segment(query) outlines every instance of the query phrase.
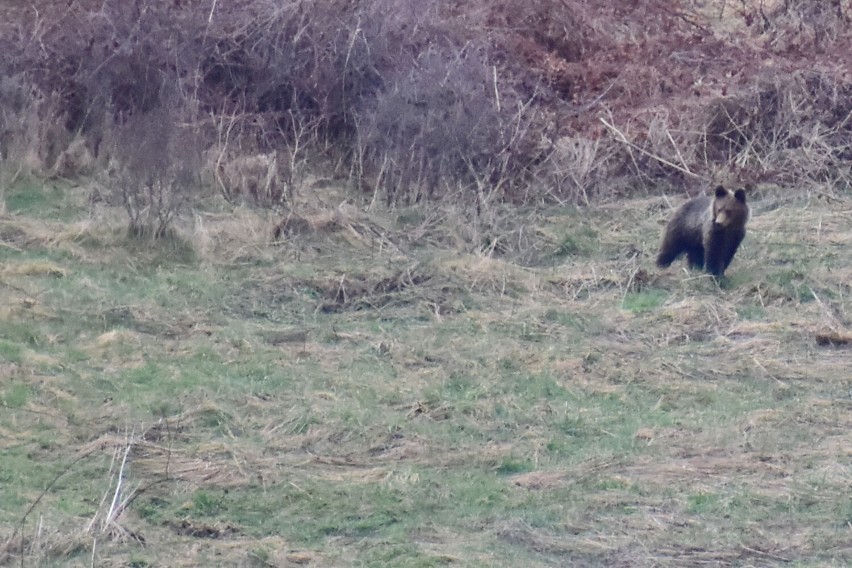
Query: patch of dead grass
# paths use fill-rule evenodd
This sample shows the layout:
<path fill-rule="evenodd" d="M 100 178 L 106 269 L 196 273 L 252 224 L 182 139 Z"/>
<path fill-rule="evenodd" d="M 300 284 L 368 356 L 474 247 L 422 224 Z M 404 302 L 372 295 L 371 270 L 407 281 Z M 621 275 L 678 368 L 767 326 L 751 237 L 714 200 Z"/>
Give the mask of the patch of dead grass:
<path fill-rule="evenodd" d="M 2 275 L 15 276 L 47 276 L 61 278 L 67 276 L 68 272 L 66 268 L 62 267 L 55 263 L 43 259 L 38 261 L 18 262 L 10 266 L 5 267 L 2 271 Z"/>
<path fill-rule="evenodd" d="M 129 330 L 117 329 L 105 332 L 94 339 L 91 346 L 92 350 L 105 350 L 113 347 L 117 345 L 132 344 L 141 345 L 139 335 Z"/>

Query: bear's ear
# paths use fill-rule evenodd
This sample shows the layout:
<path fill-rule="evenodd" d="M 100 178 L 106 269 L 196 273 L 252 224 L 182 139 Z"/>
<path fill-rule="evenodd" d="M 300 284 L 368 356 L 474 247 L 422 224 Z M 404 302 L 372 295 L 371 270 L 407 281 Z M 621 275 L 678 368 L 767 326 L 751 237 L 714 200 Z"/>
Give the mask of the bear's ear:
<path fill-rule="evenodd" d="M 727 196 L 729 192 L 722 186 L 720 185 L 716 187 L 715 192 L 715 197 L 718 198 L 723 198 Z"/>
<path fill-rule="evenodd" d="M 745 189 L 737 189 L 734 194 L 735 198 L 739 201 L 743 203 L 747 202 L 746 201 L 746 193 Z"/>

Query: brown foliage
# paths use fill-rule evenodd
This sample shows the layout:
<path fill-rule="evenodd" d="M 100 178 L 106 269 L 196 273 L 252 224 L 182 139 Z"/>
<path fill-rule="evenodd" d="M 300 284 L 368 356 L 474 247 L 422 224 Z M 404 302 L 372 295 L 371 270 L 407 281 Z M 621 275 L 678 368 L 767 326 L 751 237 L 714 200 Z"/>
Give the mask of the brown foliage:
<path fill-rule="evenodd" d="M 64 2 L 41 0 L 33 8 L 15 3 L 2 7 L 0 72 L 6 84 L 0 86 L 0 152 L 5 159 L 38 156 L 32 163 L 54 164 L 72 140 L 82 136 L 95 159 L 105 164 L 103 144 L 114 125 L 165 106 L 200 133 L 203 145 L 251 155 L 284 152 L 290 177 L 309 157 L 321 157 L 387 203 L 443 198 L 470 199 L 480 204 L 493 200 L 596 199 L 656 186 L 703 186 L 722 175 L 789 183 L 826 182 L 848 186 L 852 81 L 842 63 L 852 48 L 849 2 L 744 0 L 740 2 L 544 0 L 491 2 L 358 0 L 320 0 L 306 4 L 245 0 L 209 5 L 198 1 Z M 22 124 L 34 120 L 47 124 L 22 135 Z M 23 152 L 15 146 L 40 146 Z"/>

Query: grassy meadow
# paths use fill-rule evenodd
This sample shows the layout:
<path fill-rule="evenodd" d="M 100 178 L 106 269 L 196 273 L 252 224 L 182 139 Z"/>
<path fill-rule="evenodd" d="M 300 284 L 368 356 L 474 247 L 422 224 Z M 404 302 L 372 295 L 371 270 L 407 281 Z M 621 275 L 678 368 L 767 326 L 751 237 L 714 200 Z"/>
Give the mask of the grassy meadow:
<path fill-rule="evenodd" d="M 300 225 L 280 244 L 270 242 L 273 214 L 209 204 L 183 215 L 173 236 L 156 242 L 128 238 L 124 211 L 61 181 L 20 181 L 4 190 L 0 204 L 0 566 L 673 566 L 842 566 L 852 562 L 852 346 L 843 345 L 852 316 L 852 209 L 849 196 L 763 187 L 752 193 L 749 234 L 721 284 L 679 262 L 664 271 L 653 264 L 663 224 L 680 199 L 652 197 L 582 208 L 516 209 L 496 207 L 474 221 L 457 209 L 432 206 L 369 211 L 337 202 L 302 204 Z M 838 345 L 816 343 L 822 332 L 836 332 Z"/>

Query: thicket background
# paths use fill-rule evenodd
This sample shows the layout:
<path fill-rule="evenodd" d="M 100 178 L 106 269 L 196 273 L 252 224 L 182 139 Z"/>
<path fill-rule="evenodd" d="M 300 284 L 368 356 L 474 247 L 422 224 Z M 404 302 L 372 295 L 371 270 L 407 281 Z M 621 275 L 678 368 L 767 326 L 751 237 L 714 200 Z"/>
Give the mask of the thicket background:
<path fill-rule="evenodd" d="M 307 172 L 335 174 L 372 198 L 391 204 L 443 198 L 483 201 L 593 200 L 661 187 L 693 192 L 720 178 L 756 183 L 849 185 L 852 129 L 850 2 L 838 0 L 779 1 L 548 0 L 479 2 L 394 0 L 168 0 L 74 0 L 67 2 L 4 2 L 0 31 L 0 151 L 5 172 L 74 176 L 118 169 L 147 188 L 211 171 L 237 156 L 265 155 L 274 158 L 282 189 L 248 190 L 262 201 L 280 200 Z"/>

